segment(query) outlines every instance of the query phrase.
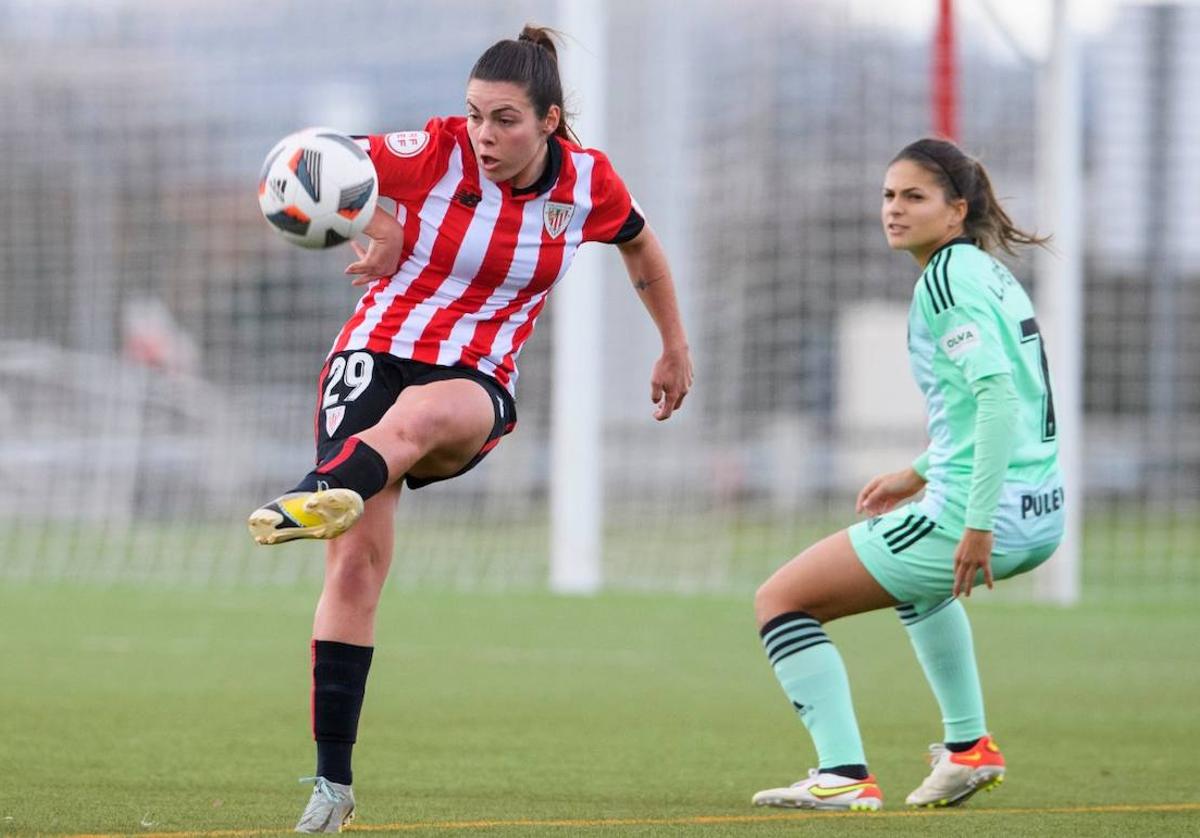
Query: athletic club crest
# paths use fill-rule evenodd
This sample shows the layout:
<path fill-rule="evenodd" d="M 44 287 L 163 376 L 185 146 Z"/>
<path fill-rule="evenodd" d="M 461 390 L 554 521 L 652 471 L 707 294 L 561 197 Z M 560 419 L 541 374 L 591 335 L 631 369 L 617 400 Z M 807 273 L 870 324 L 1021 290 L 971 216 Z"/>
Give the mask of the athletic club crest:
<path fill-rule="evenodd" d="M 544 226 L 550 238 L 556 238 L 564 232 L 573 216 L 575 208 L 573 204 L 551 201 L 547 201 L 544 210 Z"/>
<path fill-rule="evenodd" d="M 345 405 L 336 405 L 325 410 L 325 424 L 327 435 L 332 437 L 336 430 L 340 425 L 344 417 L 345 409 Z"/>

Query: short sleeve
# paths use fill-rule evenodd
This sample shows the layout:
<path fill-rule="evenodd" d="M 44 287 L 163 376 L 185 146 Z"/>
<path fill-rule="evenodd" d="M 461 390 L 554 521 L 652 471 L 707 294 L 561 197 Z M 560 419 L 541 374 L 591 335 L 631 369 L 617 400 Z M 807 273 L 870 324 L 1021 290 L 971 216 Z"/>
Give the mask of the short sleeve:
<path fill-rule="evenodd" d="M 379 194 L 400 201 L 423 198 L 434 185 L 444 168 L 450 151 L 455 141 L 451 133 L 445 130 L 444 120 L 436 118 L 429 121 L 423 131 L 402 131 L 356 138 L 368 153 L 375 167 L 379 180 Z"/>
<path fill-rule="evenodd" d="M 923 316 L 937 345 L 936 352 L 948 358 L 961 372 L 969 384 L 984 377 L 1011 372 L 1011 362 L 1005 352 L 998 321 L 1001 312 L 984 296 L 983 285 L 973 279 L 967 266 L 954 267 L 954 249 L 950 248 L 935 256 L 917 285 L 916 296 Z"/>
<path fill-rule="evenodd" d="M 589 151 L 594 159 L 591 190 L 593 205 L 584 224 L 583 240 L 615 244 L 620 244 L 635 238 L 645 226 L 644 216 L 623 182 L 605 155 L 599 152 Z"/>

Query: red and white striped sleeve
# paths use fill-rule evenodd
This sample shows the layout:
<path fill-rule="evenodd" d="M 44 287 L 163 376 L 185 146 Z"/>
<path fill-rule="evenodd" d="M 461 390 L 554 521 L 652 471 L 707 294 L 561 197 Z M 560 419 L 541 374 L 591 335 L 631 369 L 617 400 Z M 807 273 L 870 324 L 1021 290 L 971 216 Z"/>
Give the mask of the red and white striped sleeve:
<path fill-rule="evenodd" d="M 615 244 L 620 244 L 631 240 L 639 234 L 645 225 L 645 220 L 640 208 L 615 170 L 606 155 L 599 151 L 587 150 L 594 159 L 591 187 L 592 206 L 583 228 L 583 240 Z"/>
<path fill-rule="evenodd" d="M 422 131 L 402 131 L 356 138 L 369 155 L 375 167 L 379 180 L 379 195 L 400 201 L 423 199 L 445 169 L 446 161 L 455 142 L 454 136 L 443 119 L 433 118 Z"/>

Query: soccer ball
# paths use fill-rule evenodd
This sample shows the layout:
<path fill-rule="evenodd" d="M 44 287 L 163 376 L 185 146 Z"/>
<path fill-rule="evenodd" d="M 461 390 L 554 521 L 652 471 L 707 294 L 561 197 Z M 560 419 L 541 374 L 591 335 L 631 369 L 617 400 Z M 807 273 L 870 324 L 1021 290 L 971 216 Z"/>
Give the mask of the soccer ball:
<path fill-rule="evenodd" d="M 286 240 L 307 248 L 322 249 L 343 243 L 360 234 L 372 217 L 378 198 L 378 179 L 370 158 L 356 142 L 347 136 L 329 128 L 309 128 L 285 137 L 271 149 L 263 165 L 259 180 L 258 194 L 260 207 L 268 223 Z"/>

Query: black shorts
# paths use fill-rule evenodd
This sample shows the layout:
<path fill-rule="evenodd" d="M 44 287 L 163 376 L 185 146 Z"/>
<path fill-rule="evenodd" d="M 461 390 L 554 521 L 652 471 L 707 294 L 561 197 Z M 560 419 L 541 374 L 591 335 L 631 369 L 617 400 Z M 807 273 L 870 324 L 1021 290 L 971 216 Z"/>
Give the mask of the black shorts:
<path fill-rule="evenodd" d="M 517 421 L 515 403 L 508 391 L 490 376 L 469 367 L 436 365 L 401 358 L 385 353 L 362 350 L 346 350 L 329 357 L 321 372 L 315 421 L 317 464 L 336 454 L 346 439 L 377 424 L 405 388 L 447 379 L 468 379 L 478 382 L 492 398 L 495 420 L 489 437 L 475 457 L 453 476 L 424 478 L 405 477 L 406 486 L 413 489 L 461 475 L 474 467 L 496 446 L 501 438 L 513 430 Z"/>

